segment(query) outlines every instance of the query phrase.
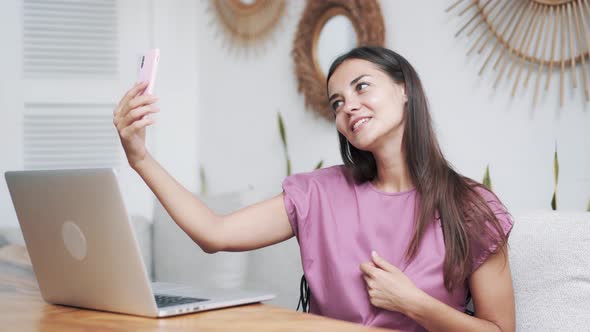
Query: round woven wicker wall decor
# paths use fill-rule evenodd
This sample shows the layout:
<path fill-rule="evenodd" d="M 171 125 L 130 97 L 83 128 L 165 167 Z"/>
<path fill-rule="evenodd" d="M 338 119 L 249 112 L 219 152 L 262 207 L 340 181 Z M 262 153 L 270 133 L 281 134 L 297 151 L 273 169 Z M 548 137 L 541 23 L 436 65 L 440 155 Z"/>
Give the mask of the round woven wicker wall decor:
<path fill-rule="evenodd" d="M 298 91 L 304 95 L 306 107 L 320 115 L 325 120 L 333 121 L 333 113 L 329 106 L 326 94 L 326 88 L 325 75 L 318 64 L 317 55 L 317 45 L 320 33 L 327 21 L 336 16 L 343 15 L 351 21 L 357 36 L 357 46 L 370 45 L 383 46 L 385 32 L 384 23 L 379 4 L 376 0 L 313 0 L 307 2 L 297 29 L 292 52 L 296 77 L 298 81 Z"/>
<path fill-rule="evenodd" d="M 228 47 L 247 49 L 253 46 L 258 46 L 271 37 L 276 29 L 280 24 L 281 18 L 285 16 L 286 10 L 286 0 L 253 0 L 249 1 L 237 0 L 210 0 L 207 10 L 213 13 L 215 18 L 210 24 L 217 24 L 230 43 Z"/>
<path fill-rule="evenodd" d="M 582 88 L 581 94 L 586 101 L 590 101 L 589 79 L 590 65 L 590 0 L 457 0 L 446 11 L 455 11 L 460 17 L 469 12 L 465 23 L 455 35 L 464 34 L 473 38 L 473 43 L 466 55 L 471 55 L 474 51 L 485 56 L 485 60 L 480 70 L 479 75 L 489 68 L 496 70 L 494 88 L 503 80 L 510 81 L 514 73 L 511 95 L 515 95 L 520 86 L 527 88 L 529 81 L 534 77 L 534 85 L 533 104 L 537 103 L 544 75 L 544 91 L 548 93 L 552 74 L 556 69 L 560 72 L 559 93 L 560 106 L 563 106 L 566 74 L 570 75 L 573 89 Z"/>

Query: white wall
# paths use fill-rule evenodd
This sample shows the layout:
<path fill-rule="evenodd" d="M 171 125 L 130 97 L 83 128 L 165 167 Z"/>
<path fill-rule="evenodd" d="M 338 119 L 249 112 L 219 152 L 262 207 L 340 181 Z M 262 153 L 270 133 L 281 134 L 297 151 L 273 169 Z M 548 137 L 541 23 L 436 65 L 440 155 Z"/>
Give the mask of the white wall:
<path fill-rule="evenodd" d="M 157 81 L 157 94 L 160 99 L 159 104 L 161 112 L 155 116 L 157 123 L 152 129 L 155 156 L 171 175 L 191 191 L 195 191 L 198 184 L 198 152 L 199 140 L 197 126 L 199 115 L 197 104 L 200 92 L 198 86 L 200 76 L 197 70 L 198 58 L 197 50 L 200 46 L 197 41 L 197 21 L 195 17 L 198 1 L 180 0 L 168 1 L 152 0 L 152 24 L 153 46 L 160 48 L 161 54 Z"/>
<path fill-rule="evenodd" d="M 563 109 L 558 106 L 558 73 L 553 73 L 551 94 L 543 97 L 536 108 L 532 108 L 532 91 L 520 89 L 515 98 L 510 98 L 511 84 L 504 82 L 495 92 L 492 87 L 495 76 L 488 72 L 481 78 L 477 74 L 485 57 L 464 56 L 471 45 L 469 39 L 453 37 L 465 21 L 443 11 L 450 1 L 381 1 L 386 28 L 386 45 L 406 57 L 420 74 L 427 93 L 441 144 L 448 158 L 460 172 L 477 180 L 482 179 L 486 164 L 490 164 L 492 182 L 496 192 L 513 213 L 528 209 L 548 209 L 553 191 L 553 159 L 554 141 L 558 143 L 560 166 L 558 209 L 584 210 L 590 196 L 590 106 L 583 103 L 582 89 L 567 92 Z M 297 23 L 303 8 L 303 2 L 289 1 L 289 16 L 284 22 L 281 30 L 260 57 L 238 55 L 224 47 L 225 38 L 215 34 L 212 13 L 207 13 L 202 2 L 197 21 L 199 33 L 200 111 L 199 135 L 201 144 L 201 158 L 205 166 L 211 190 L 218 192 L 239 190 L 250 185 L 268 194 L 281 192 L 280 184 L 285 175 L 285 167 L 275 114 L 279 109 L 284 117 L 294 172 L 309 171 L 322 158 L 326 165 L 341 164 L 334 125 L 318 118 L 304 108 L 303 97 L 297 91 L 291 53 Z M 570 83 L 570 77 L 566 76 L 566 88 Z"/>
<path fill-rule="evenodd" d="M 286 168 L 278 129 L 277 112 L 281 111 L 285 123 L 289 148 L 294 172 L 312 170 L 319 160 L 324 159 L 326 165 L 339 163 L 337 151 L 337 137 L 333 124 L 318 118 L 311 112 L 304 111 L 303 99 L 298 93 L 290 54 L 298 19 L 304 2 L 290 1 L 288 5 L 288 14 L 271 41 L 264 44 L 266 49 L 257 48 L 259 57 L 233 51 L 224 46 L 228 42 L 223 35 L 217 34 L 213 13 L 207 13 L 203 5 L 199 18 L 200 98 L 200 125 L 201 159 L 205 168 L 211 191 L 222 192 L 246 188 L 251 185 L 257 190 L 279 193 L 281 181 L 286 176 Z"/>

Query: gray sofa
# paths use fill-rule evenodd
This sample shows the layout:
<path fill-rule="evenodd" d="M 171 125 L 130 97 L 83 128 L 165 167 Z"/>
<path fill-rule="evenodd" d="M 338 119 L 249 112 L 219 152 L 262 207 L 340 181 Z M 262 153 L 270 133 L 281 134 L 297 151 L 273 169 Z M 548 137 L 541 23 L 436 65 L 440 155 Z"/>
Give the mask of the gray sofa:
<path fill-rule="evenodd" d="M 302 270 L 298 244 L 295 238 L 273 246 L 248 252 L 234 253 L 222 252 L 210 255 L 203 252 L 174 222 L 160 204 L 156 201 L 155 206 L 153 228 L 153 275 L 156 280 L 163 281 L 178 282 L 199 287 L 209 287 L 228 288 L 241 287 L 264 290 L 274 293 L 278 296 L 269 303 L 288 308 L 295 309 L 299 298 L 299 287 Z M 198 197 L 217 213 L 223 214 L 231 212 L 265 198 L 265 196 L 253 191 L 204 196 Z"/>
<path fill-rule="evenodd" d="M 515 294 L 517 331 L 590 331 L 590 212 L 571 212 L 537 211 L 517 216 L 509 241 L 509 256 Z"/>
<path fill-rule="evenodd" d="M 590 212 L 576 212 L 533 211 L 515 216 L 515 223 L 509 239 L 509 256 L 515 293 L 517 331 L 590 331 Z M 299 297 L 299 284 L 302 271 L 297 242 L 293 239 L 271 247 L 246 253 L 220 253 L 209 255 L 202 252 L 174 223 L 160 205 L 155 210 L 154 231 L 154 270 L 156 279 L 182 282 L 200 286 L 216 286 L 220 287 L 243 286 L 267 289 L 278 295 L 271 303 L 294 309 Z M 203 198 L 210 207 L 220 212 L 227 212 L 228 206 L 235 208 L 252 202 L 240 198 L 237 193 Z"/>

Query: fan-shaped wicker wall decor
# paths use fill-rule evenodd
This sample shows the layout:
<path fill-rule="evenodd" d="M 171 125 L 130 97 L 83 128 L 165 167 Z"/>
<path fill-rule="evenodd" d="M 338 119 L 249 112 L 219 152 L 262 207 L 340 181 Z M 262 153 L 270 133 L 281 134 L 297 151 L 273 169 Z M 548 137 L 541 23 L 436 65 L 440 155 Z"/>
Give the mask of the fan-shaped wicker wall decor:
<path fill-rule="evenodd" d="M 561 107 L 563 104 L 565 75 L 569 72 L 574 90 L 580 85 L 586 102 L 590 101 L 590 97 L 588 85 L 590 65 L 589 61 L 590 53 L 590 0 L 458 0 L 445 11 L 456 11 L 460 17 L 470 12 L 469 18 L 456 34 L 457 36 L 464 32 L 468 36 L 473 35 L 473 43 L 467 53 L 469 55 L 476 50 L 478 54 L 484 53 L 486 58 L 479 72 L 479 76 L 488 68 L 492 67 L 496 71 L 494 85 L 494 89 L 502 79 L 510 80 L 515 73 L 511 94 L 514 96 L 520 85 L 526 88 L 531 77 L 536 73 L 534 90 L 533 103 L 537 102 L 541 80 L 545 76 L 544 90 L 548 92 L 552 74 L 555 69 L 560 71 L 559 96 Z"/>
<path fill-rule="evenodd" d="M 378 2 L 374 0 L 308 0 L 299 24 L 295 38 L 292 53 L 298 85 L 298 90 L 304 94 L 306 106 L 328 121 L 333 121 L 333 111 L 330 109 L 326 94 L 326 78 L 318 63 L 317 54 L 319 36 L 326 23 L 332 18 L 339 15 L 343 15 L 351 21 L 357 36 L 357 46 L 370 45 L 383 46 L 385 33 L 384 21 Z"/>
<path fill-rule="evenodd" d="M 253 0 L 249 1 L 235 0 L 210 0 L 208 10 L 214 14 L 215 20 L 210 23 L 214 24 L 218 24 L 230 43 L 228 48 L 238 48 L 247 49 L 253 46 L 259 46 L 265 41 L 269 39 L 273 34 L 286 12 L 286 0 Z"/>

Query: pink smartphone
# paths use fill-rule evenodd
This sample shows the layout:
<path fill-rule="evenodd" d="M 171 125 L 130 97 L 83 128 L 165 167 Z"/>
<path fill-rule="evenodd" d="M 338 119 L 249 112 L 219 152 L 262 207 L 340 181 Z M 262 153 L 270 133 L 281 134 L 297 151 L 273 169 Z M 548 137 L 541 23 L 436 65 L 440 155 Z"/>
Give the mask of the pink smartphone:
<path fill-rule="evenodd" d="M 149 82 L 145 90 L 140 95 L 151 95 L 154 88 L 158 65 L 160 52 L 159 49 L 155 48 L 150 50 L 144 55 L 141 58 L 138 82 Z"/>

